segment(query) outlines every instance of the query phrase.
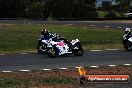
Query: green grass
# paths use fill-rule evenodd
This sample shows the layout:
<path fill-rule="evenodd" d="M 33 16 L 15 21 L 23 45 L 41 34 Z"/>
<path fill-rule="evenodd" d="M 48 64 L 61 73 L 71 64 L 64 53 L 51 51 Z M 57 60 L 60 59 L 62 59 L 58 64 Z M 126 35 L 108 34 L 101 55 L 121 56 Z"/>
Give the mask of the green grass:
<path fill-rule="evenodd" d="M 19 83 L 19 81 L 18 80 L 10 79 L 3 79 L 5 78 L 1 79 L 0 77 L 0 88 L 17 88 L 17 86 Z"/>
<path fill-rule="evenodd" d="M 98 11 L 99 15 L 97 16 L 100 18 L 104 18 L 105 16 L 108 12 L 106 11 Z M 115 13 L 117 17 L 123 17 L 117 12 L 113 12 Z"/>
<path fill-rule="evenodd" d="M 99 47 L 98 46 L 110 45 L 112 44 L 114 46 L 121 47 L 121 41 L 123 33 L 122 31 L 118 30 L 106 30 L 99 28 L 94 28 L 78 26 L 59 25 L 50 25 L 38 24 L 40 25 L 34 24 L 2 24 L 4 25 L 0 25 L 0 52 L 17 52 L 30 51 L 34 51 L 36 50 L 37 42 L 38 37 L 39 39 L 40 33 L 42 28 L 47 28 L 50 32 L 55 33 L 57 33 L 63 36 L 69 40 L 77 38 L 81 41 L 84 47 L 89 47 L 89 48 L 93 46 L 93 47 L 95 46 Z"/>
<path fill-rule="evenodd" d="M 77 79 L 66 76 L 60 77 L 53 77 L 49 78 L 51 77 L 45 78 L 40 78 L 36 76 L 36 79 L 35 77 L 31 78 L 33 77 L 27 77 L 23 78 L 19 77 L 11 78 L 13 77 L 4 78 L 0 78 L 0 88 L 30 88 L 28 87 L 32 88 L 29 86 L 37 86 L 41 84 L 42 85 L 54 85 L 61 84 L 62 85 L 71 84 L 75 83 L 76 80 Z"/>
<path fill-rule="evenodd" d="M 106 17 L 104 16 L 108 13 L 105 11 L 98 11 L 99 14 L 98 15 L 99 18 Z"/>

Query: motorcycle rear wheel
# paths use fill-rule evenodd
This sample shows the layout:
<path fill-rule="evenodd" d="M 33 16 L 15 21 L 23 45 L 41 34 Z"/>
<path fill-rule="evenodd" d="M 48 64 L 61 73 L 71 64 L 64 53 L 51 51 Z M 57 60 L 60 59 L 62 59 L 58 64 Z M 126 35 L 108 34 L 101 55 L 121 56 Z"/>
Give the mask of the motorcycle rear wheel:
<path fill-rule="evenodd" d="M 82 56 L 84 52 L 83 48 L 80 46 L 75 46 L 79 48 L 77 49 L 73 49 L 72 52 L 75 56 Z"/>

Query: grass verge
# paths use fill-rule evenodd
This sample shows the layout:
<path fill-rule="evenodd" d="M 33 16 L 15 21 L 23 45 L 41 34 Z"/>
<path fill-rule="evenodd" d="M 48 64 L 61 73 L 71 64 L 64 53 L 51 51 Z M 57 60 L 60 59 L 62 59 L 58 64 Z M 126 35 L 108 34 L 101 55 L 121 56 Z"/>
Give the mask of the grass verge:
<path fill-rule="evenodd" d="M 77 87 L 81 88 L 79 87 L 83 86 L 78 83 L 79 75 L 78 70 L 76 69 L 71 69 L 69 70 L 58 70 L 44 71 L 40 71 L 24 72 L 19 72 L 5 73 L 1 73 L 0 71 L 0 88 L 79 88 Z M 99 74 L 108 75 L 130 75 L 131 79 L 132 77 L 132 66 L 118 66 L 114 67 L 102 66 L 103 67 L 95 68 L 85 68 L 86 72 L 86 74 L 90 75 L 94 74 L 99 75 Z M 91 85 L 88 86 L 89 88 L 97 88 L 99 86 L 103 86 L 101 87 L 99 88 L 105 88 L 103 87 L 104 85 L 102 84 L 93 84 L 92 87 L 91 86 Z M 121 85 L 120 83 L 119 85 Z"/>
<path fill-rule="evenodd" d="M 42 28 L 46 28 L 53 33 L 57 33 L 63 36 L 69 40 L 77 38 L 80 39 L 80 40 L 85 48 L 85 50 L 91 49 L 102 48 L 111 48 L 115 47 L 117 48 L 121 48 L 121 41 L 123 33 L 121 30 L 109 30 L 109 28 L 106 29 L 102 28 L 97 28 L 85 26 L 71 25 L 61 25 L 39 24 L 1 24 L 0 27 L 0 50 L 1 54 L 3 52 L 9 53 L 11 52 L 36 51 L 37 41 L 38 37 L 39 39 L 40 33 Z"/>

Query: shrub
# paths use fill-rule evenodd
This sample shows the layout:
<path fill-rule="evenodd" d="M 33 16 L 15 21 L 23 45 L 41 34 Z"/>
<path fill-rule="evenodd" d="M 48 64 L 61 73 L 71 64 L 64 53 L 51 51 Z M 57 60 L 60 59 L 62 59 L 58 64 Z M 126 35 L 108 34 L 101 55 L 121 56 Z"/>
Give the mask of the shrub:
<path fill-rule="evenodd" d="M 117 18 L 117 15 L 113 12 L 108 12 L 105 16 L 105 17 L 112 18 Z"/>

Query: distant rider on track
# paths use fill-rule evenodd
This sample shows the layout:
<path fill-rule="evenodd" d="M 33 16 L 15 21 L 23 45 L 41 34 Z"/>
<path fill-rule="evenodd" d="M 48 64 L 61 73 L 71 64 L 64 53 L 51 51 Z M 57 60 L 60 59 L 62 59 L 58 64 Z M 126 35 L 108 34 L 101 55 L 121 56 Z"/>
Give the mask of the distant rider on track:
<path fill-rule="evenodd" d="M 132 36 L 132 32 L 131 32 L 130 28 L 125 28 L 125 33 L 124 37 L 128 38 L 127 39 L 131 37 Z"/>

